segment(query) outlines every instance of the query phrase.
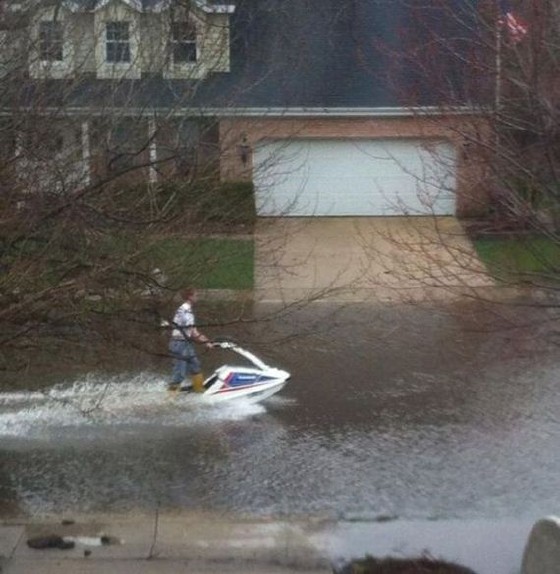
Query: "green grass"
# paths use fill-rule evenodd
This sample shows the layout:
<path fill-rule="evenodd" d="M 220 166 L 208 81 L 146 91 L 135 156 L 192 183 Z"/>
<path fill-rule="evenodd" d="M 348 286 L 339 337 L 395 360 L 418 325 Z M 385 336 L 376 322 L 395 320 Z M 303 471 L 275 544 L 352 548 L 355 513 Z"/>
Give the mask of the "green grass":
<path fill-rule="evenodd" d="M 474 241 L 475 248 L 480 258 L 484 263 L 491 274 L 497 279 L 511 281 L 528 281 L 532 279 L 551 281 L 560 281 L 560 243 L 545 237 L 529 237 L 527 238 L 518 238 L 478 239 Z"/>
<path fill-rule="evenodd" d="M 254 245 L 251 239 L 205 238 L 192 239 L 172 238 L 165 238 L 151 248 L 149 253 L 150 263 L 164 272 L 167 276 L 172 286 L 177 287 L 192 286 L 205 289 L 230 289 L 237 290 L 252 289 L 254 280 Z"/>

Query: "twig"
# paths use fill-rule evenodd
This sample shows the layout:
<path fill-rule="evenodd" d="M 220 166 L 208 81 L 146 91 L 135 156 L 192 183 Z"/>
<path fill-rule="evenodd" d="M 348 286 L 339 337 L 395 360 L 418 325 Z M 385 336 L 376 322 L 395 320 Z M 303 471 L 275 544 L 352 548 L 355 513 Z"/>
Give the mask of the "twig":
<path fill-rule="evenodd" d="M 159 503 L 156 508 L 155 515 L 154 530 L 153 534 L 152 543 L 148 555 L 147 560 L 151 560 L 155 558 L 154 552 L 157 541 L 159 525 Z"/>

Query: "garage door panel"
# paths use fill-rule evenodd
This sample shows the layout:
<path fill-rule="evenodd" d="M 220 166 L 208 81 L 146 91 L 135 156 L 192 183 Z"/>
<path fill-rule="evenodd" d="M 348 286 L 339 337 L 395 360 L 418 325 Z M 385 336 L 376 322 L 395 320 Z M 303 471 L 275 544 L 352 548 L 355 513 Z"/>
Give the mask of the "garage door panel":
<path fill-rule="evenodd" d="M 455 156 L 450 145 L 443 142 L 430 142 L 429 148 L 420 141 L 370 140 L 299 140 L 291 142 L 269 140 L 256 148 L 254 157 L 257 210 L 260 215 L 292 215 L 296 216 L 329 215 L 392 215 L 428 213 L 449 214 L 454 213 Z"/>

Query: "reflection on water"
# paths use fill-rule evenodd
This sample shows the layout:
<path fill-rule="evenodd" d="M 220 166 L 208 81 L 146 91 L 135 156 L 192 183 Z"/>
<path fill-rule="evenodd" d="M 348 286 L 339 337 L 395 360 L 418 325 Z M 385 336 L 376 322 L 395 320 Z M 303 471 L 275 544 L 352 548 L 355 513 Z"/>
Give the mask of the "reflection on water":
<path fill-rule="evenodd" d="M 245 334 L 249 347 L 265 351 L 266 358 L 295 374 L 287 389 L 264 405 L 238 404 L 209 408 L 167 398 L 164 368 L 160 371 L 115 375 L 92 374 L 36 392 L 7 392 L 0 395 L 0 513 L 76 512 L 164 508 L 199 508 L 269 514 L 325 513 L 346 519 L 485 517 L 544 514 L 556 507 L 560 473 L 559 375 L 557 347 L 546 348 L 529 330 L 505 331 L 497 319 L 484 314 L 483 322 L 473 313 L 428 312 L 390 308 L 351 308 L 334 310 L 326 307 L 305 311 L 272 327 L 256 325 Z M 285 344 L 274 347 L 264 345 L 264 332 Z M 291 339 L 289 334 L 307 329 L 306 337 Z"/>

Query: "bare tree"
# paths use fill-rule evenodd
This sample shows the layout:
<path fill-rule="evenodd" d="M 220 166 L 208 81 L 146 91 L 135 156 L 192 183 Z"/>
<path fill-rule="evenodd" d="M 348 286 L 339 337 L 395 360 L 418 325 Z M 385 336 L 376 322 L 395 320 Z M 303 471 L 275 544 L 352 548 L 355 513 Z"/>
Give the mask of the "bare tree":
<path fill-rule="evenodd" d="M 377 40 L 376 49 L 391 58 L 392 66 L 387 72 L 387 80 L 398 90 L 402 103 L 417 111 L 417 121 L 435 126 L 452 143 L 456 153 L 455 173 L 457 177 L 452 188 L 441 180 L 439 187 L 456 193 L 456 211 L 465 230 L 483 258 L 486 250 L 502 251 L 488 270 L 482 265 L 460 227 L 434 216 L 432 224 L 417 222 L 418 231 L 404 237 L 396 237 L 390 230 L 385 233 L 386 241 L 399 245 L 407 263 L 399 268 L 425 294 L 455 295 L 495 299 L 496 286 L 514 288 L 517 294 L 538 291 L 541 297 L 529 303 L 555 308 L 559 269 L 558 176 L 559 165 L 557 80 L 559 63 L 557 38 L 560 31 L 560 15 L 557 4 L 549 1 L 506 3 L 489 0 L 482 2 L 421 2 L 402 0 L 401 5 L 410 17 L 400 36 L 392 41 Z M 426 178 L 418 178 L 419 193 L 426 189 Z M 424 214 L 431 214 L 432 205 L 427 201 Z M 393 287 L 398 290 L 400 281 L 396 277 Z M 498 240 L 509 239 L 509 247 Z M 407 82 L 400 81 L 406 73 Z M 424 235 L 422 227 L 430 228 Z"/>
<path fill-rule="evenodd" d="M 231 8 L 186 0 L 154 11 L 137 10 L 122 3 L 110 3 L 93 12 L 78 3 L 55 2 L 48 4 L 2 3 L 2 85 L 0 92 L 2 154 L 0 159 L 2 272 L 0 280 L 1 368 L 18 370 L 44 355 L 68 359 L 100 337 L 130 345 L 127 324 L 134 330 L 157 330 L 159 313 L 165 313 L 175 290 L 186 282 L 203 285 L 216 264 L 216 252 L 188 247 L 212 231 L 231 233 L 245 230 L 254 218 L 250 185 L 225 188 L 219 174 L 220 145 L 218 138 L 218 118 L 208 110 L 202 92 L 229 69 L 230 34 L 229 19 Z"/>
<path fill-rule="evenodd" d="M 300 96 L 315 97 L 293 72 L 304 67 L 316 73 L 318 51 L 327 43 L 333 16 L 332 9 L 311 18 L 304 2 L 255 3 L 251 0 L 236 1 L 236 6 L 203 0 L 134 3 L 112 2 L 85 3 L 60 1 L 44 4 L 4 3 L 0 35 L 3 80 L 0 90 L 0 184 L 2 188 L 0 231 L 2 246 L 0 369 L 19 370 L 37 362 L 39 356 L 72 360 L 79 351 L 88 352 L 92 342 L 102 341 L 100 361 L 116 345 L 161 349 L 159 318 L 169 315 L 176 290 L 186 284 L 211 285 L 211 276 L 230 252 L 231 267 L 252 257 L 252 243 L 243 239 L 251 233 L 256 211 L 250 178 L 263 166 L 252 165 L 252 151 L 259 141 L 249 140 L 234 121 L 247 106 L 289 105 Z M 244 305 L 236 305 L 230 316 L 220 307 L 208 320 L 213 323 L 236 322 L 244 315 Z M 277 251 L 283 248 L 276 237 L 266 247 L 272 267 L 285 264 Z M 289 54 L 300 53 L 300 62 L 276 56 L 288 47 Z M 238 248 L 226 249 L 222 237 L 236 236 Z M 243 126 L 258 125 L 262 117 L 243 117 Z M 318 42 L 310 41 L 318 24 L 325 27 Z M 239 12 L 241 33 L 231 24 Z M 297 135 L 298 123 L 282 136 Z M 232 61 L 234 46 L 239 59 Z M 292 25 L 302 19 L 301 29 Z"/>

